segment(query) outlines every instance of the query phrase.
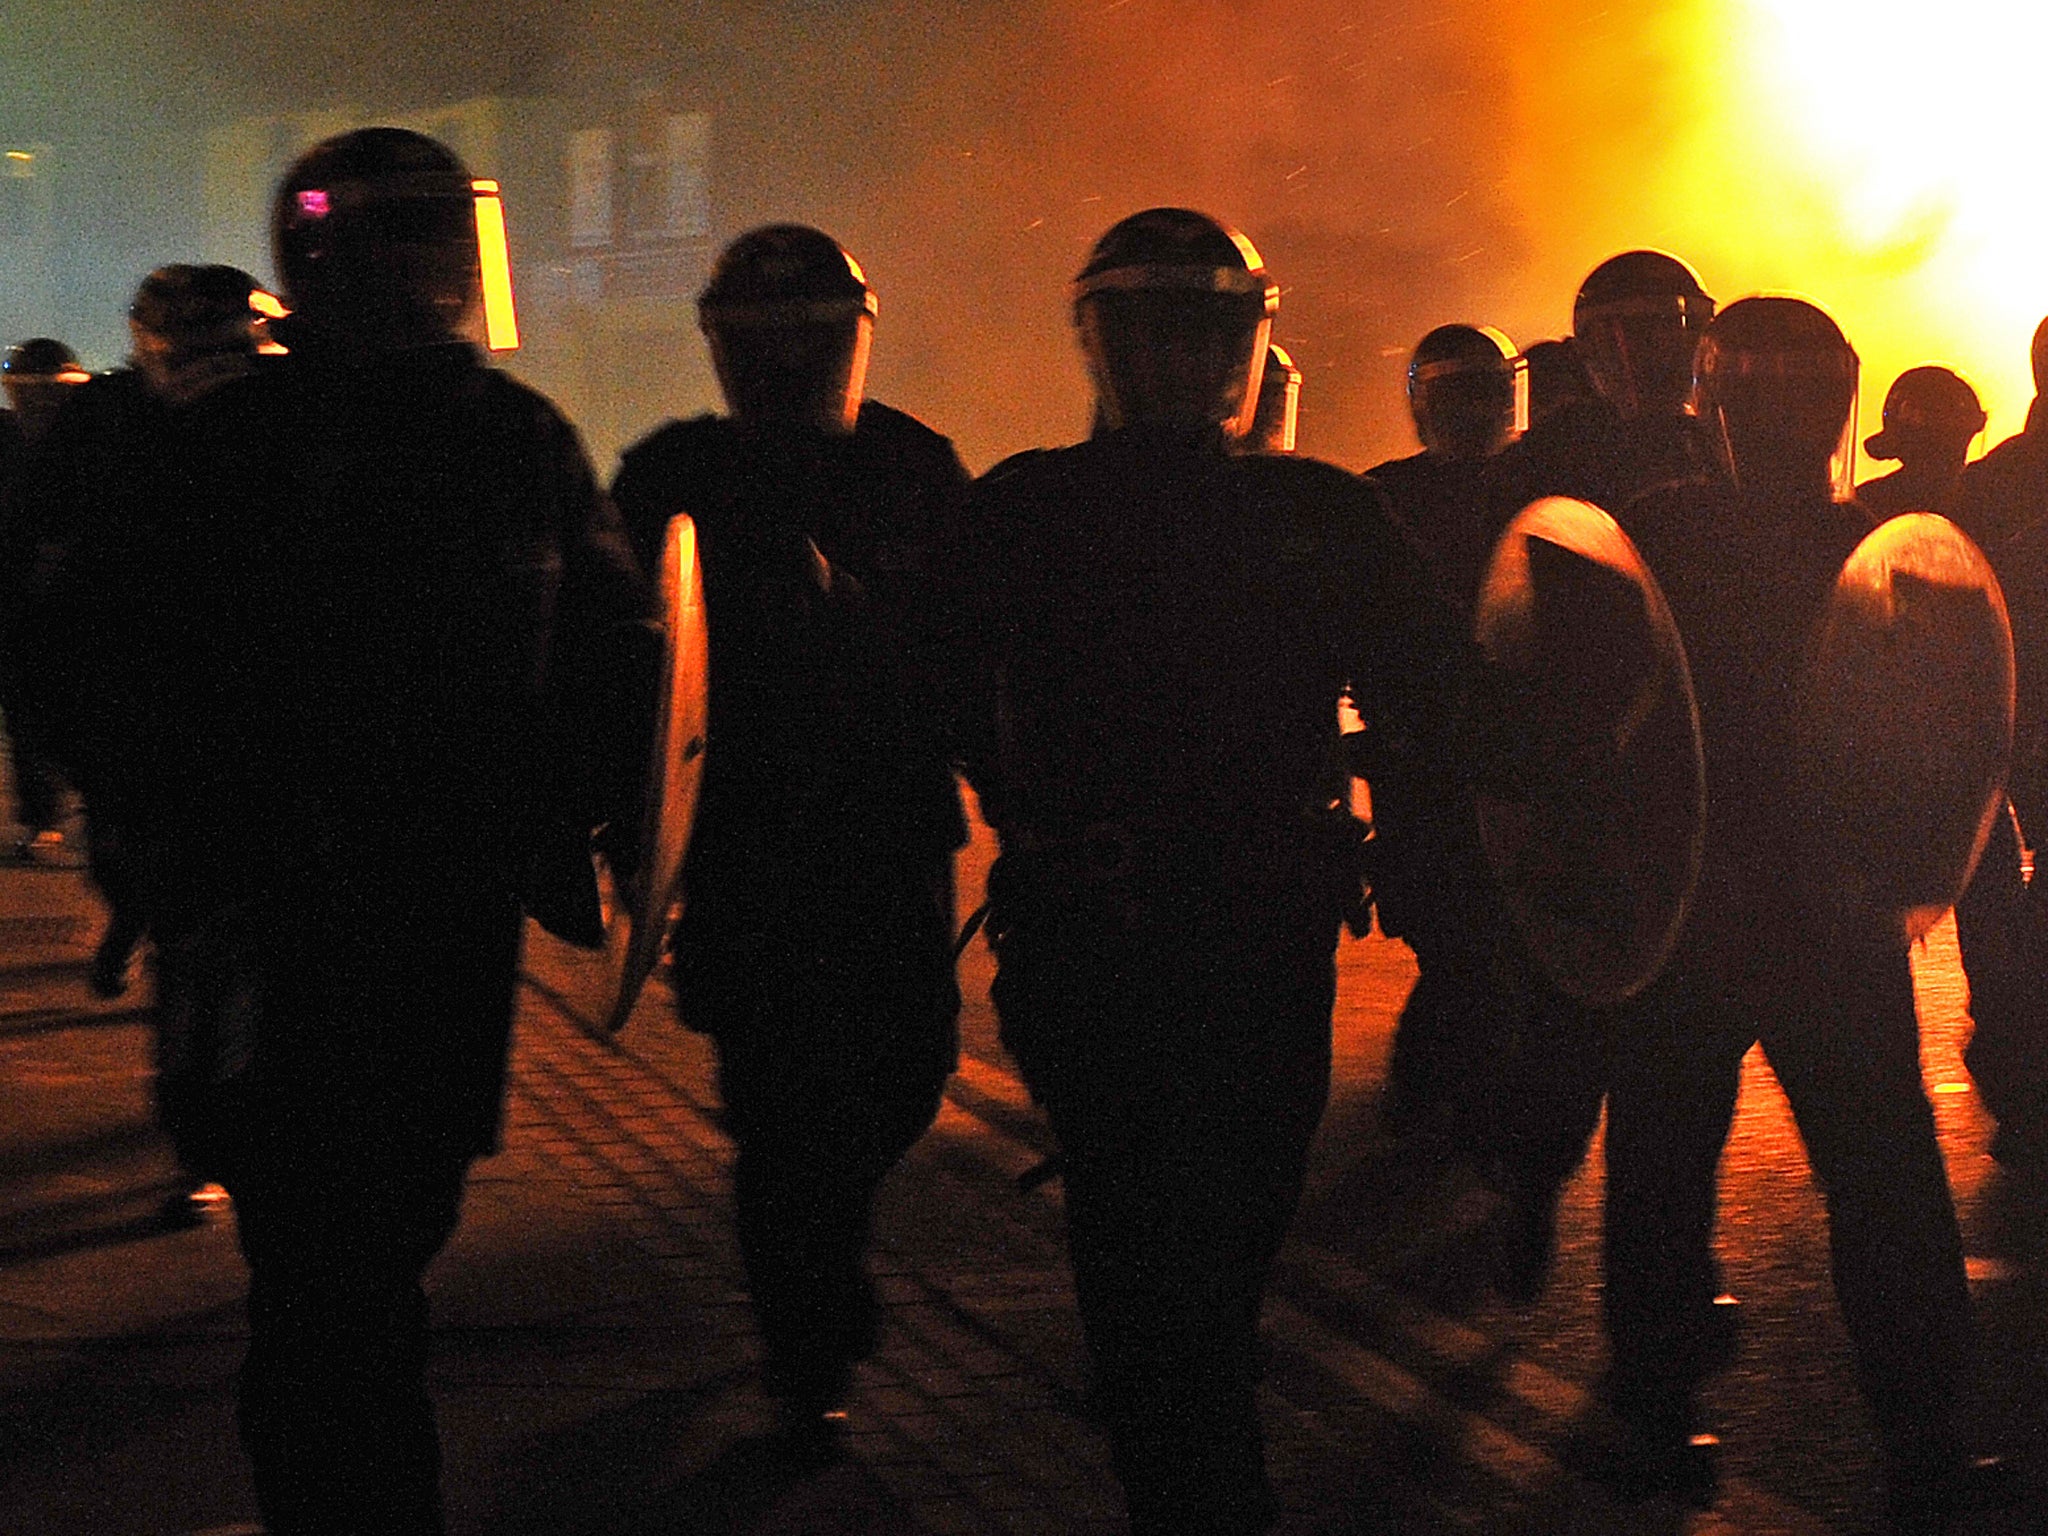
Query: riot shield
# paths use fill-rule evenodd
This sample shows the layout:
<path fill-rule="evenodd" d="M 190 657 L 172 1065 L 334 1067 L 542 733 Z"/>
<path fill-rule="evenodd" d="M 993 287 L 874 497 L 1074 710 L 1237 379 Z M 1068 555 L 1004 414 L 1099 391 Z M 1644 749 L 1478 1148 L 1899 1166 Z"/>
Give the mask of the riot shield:
<path fill-rule="evenodd" d="M 1481 768 L 1477 805 L 1481 840 L 1517 928 L 1555 986 L 1592 1005 L 1610 1005 L 1638 993 L 1663 968 L 1684 922 L 1701 863 L 1705 809 L 1704 765 L 1695 700 L 1685 651 L 1663 594 L 1632 542 L 1609 515 L 1588 503 L 1547 497 L 1518 513 L 1496 544 L 1480 593 L 1474 635 L 1487 663 L 1475 713 Z"/>
<path fill-rule="evenodd" d="M 696 812 L 707 738 L 709 689 L 707 624 L 695 526 L 689 515 L 672 517 L 664 534 L 659 590 L 665 630 L 637 866 L 632 877 L 616 890 L 607 925 L 607 953 L 616 988 L 601 1017 L 608 1032 L 622 1029 L 659 957 L 681 889 L 681 876 Z"/>
<path fill-rule="evenodd" d="M 1964 889 L 2003 801 L 2014 715 L 2014 652 L 2003 594 L 1985 556 L 1953 523 L 1931 513 L 1912 513 L 1890 519 L 1866 537 L 1843 565 L 1820 623 L 1802 690 L 1798 747 L 1810 850 L 1801 865 L 1819 876 L 1811 890 L 1831 922 L 1907 941 L 1925 933 Z"/>

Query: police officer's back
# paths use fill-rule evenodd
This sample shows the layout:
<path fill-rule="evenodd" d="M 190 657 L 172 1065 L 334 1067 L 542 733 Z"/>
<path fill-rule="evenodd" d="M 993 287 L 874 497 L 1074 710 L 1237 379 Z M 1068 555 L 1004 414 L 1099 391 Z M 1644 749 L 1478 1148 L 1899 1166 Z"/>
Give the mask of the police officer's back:
<path fill-rule="evenodd" d="M 130 745 L 105 765 L 147 814 L 159 954 L 160 1093 L 187 1164 L 228 1185 L 250 1274 L 250 1353 L 241 1377 L 240 1420 L 270 1529 L 439 1530 L 436 1433 L 423 1381 L 426 1303 L 419 1276 L 455 1226 L 466 1166 L 497 1137 L 528 858 L 543 819 L 574 811 L 560 735 L 584 726 L 607 642 L 642 619 L 645 594 L 617 519 L 596 488 L 573 432 L 545 400 L 490 368 L 460 334 L 478 299 L 478 257 L 470 177 L 445 147 L 402 129 L 366 129 L 317 145 L 285 177 L 275 207 L 274 244 L 295 317 L 284 356 L 182 408 L 138 548 L 116 563 L 82 539 L 69 581 L 119 568 L 122 585 L 87 595 L 130 621 L 105 633 L 98 668 L 123 677 L 140 710 L 120 728 Z"/>
<path fill-rule="evenodd" d="M 1665 592 L 1691 661 L 1705 751 L 1707 814 L 1702 872 L 1686 928 L 1665 972 L 1622 1010 L 1608 1114 L 1607 1319 L 1615 1356 L 1611 1399 L 1650 1447 L 1652 1472 L 1696 1494 L 1712 1478 L 1695 1432 L 1699 1385 L 1726 1358 L 1706 1326 L 1717 1281 L 1711 1256 L 1716 1169 L 1733 1115 L 1742 1053 L 1759 1039 L 1786 1093 L 1829 1207 L 1836 1287 L 1885 1463 L 1888 1494 L 1901 1529 L 1941 1529 L 1977 1484 L 1954 1419 L 1970 1321 L 1955 1215 L 1921 1077 L 1911 980 L 1902 939 L 1840 920 L 1843 850 L 1820 841 L 1816 782 L 1799 747 L 1808 656 L 1842 564 L 1868 528 L 1867 516 L 1831 486 L 1856 388 L 1857 358 L 1829 316 L 1801 299 L 1770 297 L 1742 300 L 1714 320 L 1698 352 L 1700 412 L 1725 453 L 1722 485 L 1666 489 L 1629 509 L 1630 525 Z"/>

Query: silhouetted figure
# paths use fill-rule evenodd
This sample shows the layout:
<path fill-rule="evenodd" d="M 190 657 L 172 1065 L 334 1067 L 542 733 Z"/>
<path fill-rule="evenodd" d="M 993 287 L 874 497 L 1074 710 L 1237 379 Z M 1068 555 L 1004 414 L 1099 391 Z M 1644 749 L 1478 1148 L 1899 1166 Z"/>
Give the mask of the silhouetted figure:
<path fill-rule="evenodd" d="M 90 872 L 111 912 L 88 974 L 94 992 L 109 997 L 125 992 L 130 959 L 147 926 L 138 853 L 146 841 L 114 784 L 95 784 L 90 764 L 105 759 L 107 744 L 91 740 L 94 728 L 119 727 L 120 710 L 88 694 L 94 680 L 69 674 L 77 660 L 92 654 L 93 636 L 80 632 L 81 615 L 58 612 L 38 595 L 86 526 L 97 525 L 102 546 L 144 537 L 134 525 L 153 505 L 148 491 L 173 448 L 172 412 L 221 384 L 247 375 L 257 354 L 256 317 L 249 304 L 254 280 L 233 267 L 173 265 L 155 270 L 141 284 L 130 307 L 131 365 L 93 378 L 73 391 L 43 441 L 30 471 L 32 500 L 58 520 L 40 528 L 13 519 L 5 535 L 32 567 L 30 602 L 39 615 L 40 633 L 9 635 L 12 653 L 35 656 L 34 670 L 49 696 L 25 703 L 40 738 L 77 788 L 84 803 Z"/>
<path fill-rule="evenodd" d="M 1230 453 L 1253 410 L 1277 292 L 1249 242 L 1204 214 L 1157 208 L 1122 221 L 1099 240 L 1074 286 L 1074 319 L 1097 393 L 1097 432 L 1087 443 L 1012 457 L 978 483 L 962 557 L 959 641 L 974 667 L 963 696 L 966 761 L 1003 852 L 989 878 L 1001 1033 L 1062 1146 L 1071 1262 L 1102 1415 L 1138 1535 L 1260 1531 L 1273 1517 L 1254 1396 L 1263 1287 L 1301 1189 L 1305 1155 L 1328 1092 L 1334 939 L 1359 902 L 1359 827 L 1331 790 L 1338 698 L 1348 688 L 1374 731 L 1382 783 L 1424 760 L 1412 738 L 1428 731 L 1453 649 L 1424 572 L 1368 484 L 1309 458 Z"/>
<path fill-rule="evenodd" d="M 1902 1530 L 1937 1529 L 1976 1486 L 1954 1418 L 1970 1340 L 1969 1305 L 1955 1214 L 1922 1083 L 1909 961 L 1901 936 L 1833 920 L 1835 862 L 1810 836 L 1815 785 L 1803 784 L 1794 750 L 1803 660 L 1840 568 L 1870 526 L 1861 508 L 1835 499 L 1831 478 L 1856 390 L 1857 358 L 1830 317 L 1801 300 L 1762 297 L 1734 304 L 1709 327 L 1699 353 L 1699 405 L 1710 439 L 1723 446 L 1727 484 L 1658 491 L 1629 510 L 1629 524 L 1666 595 L 1689 654 L 1706 751 L 1707 817 L 1703 869 L 1686 928 L 1664 973 L 1619 1012 L 1608 1100 L 1605 1312 L 1612 1346 L 1611 1402 L 1635 1432 L 1642 1478 L 1696 1496 L 1713 1485 L 1711 1458 L 1696 1442 L 1699 1387 L 1726 1347 L 1711 1329 L 1717 1168 L 1733 1115 L 1743 1054 L 1759 1040 L 1787 1096 L 1828 1206 L 1835 1285 L 1884 1458 L 1890 1506 Z"/>
<path fill-rule="evenodd" d="M 833 240 L 813 229 L 775 225 L 745 235 L 721 256 L 699 308 L 730 415 L 669 423 L 626 454 L 614 492 L 645 557 L 677 512 L 696 520 L 710 633 L 710 743 L 673 952 L 681 1018 L 716 1041 L 726 1126 L 736 1140 L 735 1199 L 739 1239 L 787 1448 L 806 1458 L 829 1452 L 842 1425 L 852 1366 L 874 1349 L 878 1314 L 863 1264 L 874 1194 L 886 1174 L 932 1122 L 956 1058 L 952 856 L 966 832 L 936 703 L 929 645 L 934 554 L 952 536 L 967 477 L 949 441 L 862 394 L 876 302 L 858 266 Z"/>
<path fill-rule="evenodd" d="M 1533 429 L 1548 421 L 1566 407 L 1579 405 L 1597 398 L 1598 392 L 1578 353 L 1577 344 L 1570 338 L 1539 341 L 1528 346 L 1523 353 L 1527 378 L 1528 426 Z"/>
<path fill-rule="evenodd" d="M 1997 562 L 1997 554 L 2009 546 L 2031 548 L 2031 532 L 2048 524 L 2048 403 L 2048 319 L 2044 319 L 2033 335 L 2029 354 L 2036 394 L 2022 431 L 2000 442 L 1964 470 L 1954 520 Z"/>
<path fill-rule="evenodd" d="M 1251 428 L 1240 441 L 1241 451 L 1285 455 L 1295 453 L 1302 374 L 1287 351 L 1276 344 L 1269 344 Z"/>
<path fill-rule="evenodd" d="M 2023 879 L 2021 841 L 2038 848 L 2048 827 L 2048 405 L 2048 320 L 2032 338 L 2031 356 L 2036 392 L 2022 432 L 2006 439 L 1962 471 L 1952 514 L 1988 555 L 2003 587 L 2012 626 L 2016 667 L 2016 715 L 2009 792 L 2019 826 L 1996 825 L 1978 873 L 1957 907 L 1958 932 L 1970 981 L 1974 1031 L 1964 1058 L 1998 1126 L 1991 1151 L 2004 1165 L 2036 1172 L 2048 1167 L 2048 1024 L 2043 1017 L 2043 977 L 2048 974 L 2048 922 L 2038 877 L 2030 888 Z"/>
<path fill-rule="evenodd" d="M 1489 327 L 1454 324 L 1436 327 L 1419 342 L 1408 369 L 1407 399 L 1423 452 L 1377 465 L 1367 473 L 1388 497 L 1396 515 L 1439 579 L 1446 600 L 1469 619 L 1492 546 L 1506 520 L 1499 509 L 1491 466 L 1495 456 L 1520 437 L 1527 414 L 1526 372 L 1508 337 Z"/>
<path fill-rule="evenodd" d="M 9 494 L 10 483 L 20 478 L 72 392 L 90 378 L 68 346 L 52 338 L 36 337 L 11 346 L 0 360 L 0 391 L 4 391 L 10 410 L 0 413 L 0 498 Z M 8 739 L 18 832 L 12 851 L 17 860 L 27 861 L 36 849 L 61 846 L 64 783 L 49 759 L 18 696 L 0 700 L 8 715 Z M 0 573 L 0 590 L 10 601 L 34 575 L 33 549 L 22 545 L 10 551 L 10 569 Z M 10 693 L 19 686 L 9 680 Z"/>
<path fill-rule="evenodd" d="M 249 1343 L 237 1406 L 265 1524 L 272 1534 L 441 1531 L 438 1437 L 424 1383 L 427 1335 L 422 1273 L 456 1226 L 467 1164 L 496 1144 L 529 863 L 540 826 L 563 816 L 598 819 L 566 776 L 567 745 L 608 723 L 589 716 L 614 668 L 609 649 L 645 619 L 645 591 L 616 515 L 595 485 L 574 433 L 546 401 L 485 364 L 460 336 L 478 300 L 478 259 L 470 176 L 445 147 L 404 129 L 364 129 L 316 145 L 285 175 L 274 204 L 275 257 L 294 313 L 280 356 L 178 408 L 149 511 L 124 528 L 88 529 L 50 585 L 49 604 L 87 616 L 99 696 L 133 707 L 95 731 L 94 782 L 116 788 L 145 830 L 163 1058 L 158 1096 L 187 1166 L 227 1186 L 249 1270 Z"/>
<path fill-rule="evenodd" d="M 1597 391 L 1592 397 L 1562 405 L 1502 453 L 1494 465 L 1501 524 L 1538 497 L 1558 495 L 1589 501 L 1626 524 L 1634 499 L 1658 486 L 1704 482 L 1713 472 L 1707 436 L 1689 410 L 1694 350 L 1716 307 L 1690 266 L 1667 253 L 1636 249 L 1605 260 L 1586 277 L 1575 299 L 1571 350 Z M 1499 1287 L 1514 1301 L 1534 1300 L 1546 1281 L 1555 1241 L 1555 1214 L 1563 1187 L 1583 1159 L 1599 1120 L 1606 1083 L 1607 1025 L 1599 1015 L 1531 976 L 1536 1001 L 1501 1073 L 1517 1089 L 1502 1102 L 1495 1126 L 1498 1158 L 1494 1179 L 1508 1199 Z"/>
<path fill-rule="evenodd" d="M 1865 440 L 1864 448 L 1874 460 L 1899 460 L 1899 470 L 1864 482 L 1857 487 L 1857 500 L 1876 522 L 1913 510 L 1950 514 L 1971 443 L 1984 428 L 1988 418 L 1972 386 L 1949 368 L 1927 365 L 1905 370 L 1893 383 L 1884 402 L 1882 429 Z"/>
<path fill-rule="evenodd" d="M 1588 501 L 1617 516 L 1637 496 L 1658 485 L 1702 478 L 1708 457 L 1688 408 L 1693 349 L 1715 306 L 1689 265 L 1666 253 L 1638 249 L 1609 258 L 1586 277 L 1574 301 L 1572 349 L 1597 393 L 1551 410 L 1500 458 L 1501 494 L 1508 517 L 1542 495 L 1562 495 Z"/>
<path fill-rule="evenodd" d="M 1481 847 L 1471 800 L 1433 790 L 1423 806 L 1405 804 L 1397 794 L 1376 794 L 1373 884 L 1381 928 L 1410 944 L 1421 972 L 1401 1014 L 1389 1067 L 1383 1123 L 1397 1135 L 1440 1131 L 1460 1153 L 1482 1160 L 1492 1118 L 1489 1087 L 1510 1033 L 1515 997 L 1500 956 L 1508 930 Z M 1526 404 L 1524 373 L 1510 340 L 1494 329 L 1454 323 L 1433 329 L 1418 343 L 1408 371 L 1407 400 L 1424 451 L 1376 466 L 1368 476 L 1386 495 L 1394 515 L 1424 557 L 1464 633 L 1470 633 L 1481 576 L 1501 526 L 1490 472 L 1493 460 L 1519 434 Z M 1457 782 L 1462 765 L 1447 761 L 1438 766 L 1444 782 Z M 1440 706 L 1448 714 L 1459 702 L 1446 698 Z"/>

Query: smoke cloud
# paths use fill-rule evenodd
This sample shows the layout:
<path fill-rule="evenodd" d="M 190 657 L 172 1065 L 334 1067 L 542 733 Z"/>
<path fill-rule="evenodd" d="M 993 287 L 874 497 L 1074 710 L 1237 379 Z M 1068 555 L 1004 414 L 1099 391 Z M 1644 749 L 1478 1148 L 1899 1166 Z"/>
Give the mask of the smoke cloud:
<path fill-rule="evenodd" d="M 679 108 L 710 113 L 713 236 L 721 241 L 769 219 L 815 222 L 862 259 L 882 298 L 871 390 L 954 436 L 976 469 L 1016 449 L 1079 436 L 1089 413 L 1065 292 L 1091 241 L 1117 217 L 1162 202 L 1205 208 L 1249 233 L 1284 288 L 1276 335 L 1304 368 L 1302 448 L 1357 468 L 1414 448 L 1401 388 L 1408 351 L 1428 328 L 1451 319 L 1497 324 L 1521 344 L 1566 332 L 1575 284 L 1598 259 L 1631 245 L 1663 245 L 1693 260 L 1723 300 L 1763 287 L 1799 289 L 1830 304 L 1865 351 L 1867 397 L 1898 368 L 1944 351 L 1940 306 L 1897 280 L 1935 257 L 1926 241 L 1844 237 L 1823 187 L 1790 172 L 1736 53 L 1744 0 L 1553 0 L 1539 7 L 1480 0 L 783 0 L 592 4 L 484 0 L 162 0 L 154 7 L 79 0 L 68 6 L 0 10 L 0 137 L 62 145 L 75 176 L 66 196 L 67 272 L 50 329 L 72 329 L 110 362 L 127 293 L 148 264 L 188 256 L 199 134 L 234 115 L 339 106 L 398 112 L 489 93 L 602 101 L 653 88 Z M 615 365 L 651 426 L 666 411 L 704 404 L 702 359 L 622 354 Z M 2010 422 L 2025 397 L 1992 399 Z M 517 240 L 520 188 L 507 187 Z"/>

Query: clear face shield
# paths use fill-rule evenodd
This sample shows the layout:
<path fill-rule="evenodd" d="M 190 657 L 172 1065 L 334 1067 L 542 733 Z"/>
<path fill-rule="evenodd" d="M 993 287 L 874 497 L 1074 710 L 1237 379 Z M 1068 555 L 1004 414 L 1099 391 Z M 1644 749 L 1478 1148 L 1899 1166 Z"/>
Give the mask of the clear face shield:
<path fill-rule="evenodd" d="M 1146 426 L 1193 430 L 1220 427 L 1229 437 L 1244 438 L 1254 425 L 1279 291 L 1260 272 L 1226 267 L 1136 266 L 1105 270 L 1075 284 L 1074 319 L 1097 394 L 1097 421 L 1106 429 Z"/>
<path fill-rule="evenodd" d="M 1715 313 L 1712 299 L 1674 294 L 1633 298 L 1582 307 L 1574 317 L 1574 338 L 1598 391 L 1625 420 L 1681 413 L 1691 395 L 1694 354 L 1700 335 Z"/>
<path fill-rule="evenodd" d="M 1524 358 L 1503 356 L 1493 361 L 1454 358 L 1416 364 L 1410 369 L 1408 389 L 1411 412 L 1424 449 L 1443 458 L 1465 460 L 1490 457 L 1527 432 L 1529 416 L 1528 375 Z"/>
<path fill-rule="evenodd" d="M 1857 477 L 1859 361 L 1851 350 L 1801 348 L 1769 351 L 1736 351 L 1709 344 L 1702 347 L 1695 409 L 1709 425 L 1715 447 L 1737 488 L 1801 481 L 1824 461 L 1832 498 L 1838 502 L 1852 499 Z"/>
<path fill-rule="evenodd" d="M 1269 349 L 1257 394 L 1257 402 L 1253 424 L 1240 446 L 1244 452 L 1277 455 L 1293 454 L 1296 446 L 1301 373 L 1276 345 Z"/>
<path fill-rule="evenodd" d="M 732 415 L 742 423 L 842 435 L 853 432 L 863 398 L 877 304 L 871 293 L 862 298 L 703 306 L 700 319 L 711 351 L 714 368 Z"/>

